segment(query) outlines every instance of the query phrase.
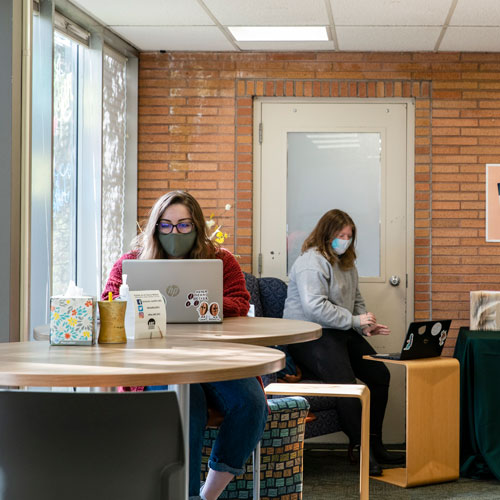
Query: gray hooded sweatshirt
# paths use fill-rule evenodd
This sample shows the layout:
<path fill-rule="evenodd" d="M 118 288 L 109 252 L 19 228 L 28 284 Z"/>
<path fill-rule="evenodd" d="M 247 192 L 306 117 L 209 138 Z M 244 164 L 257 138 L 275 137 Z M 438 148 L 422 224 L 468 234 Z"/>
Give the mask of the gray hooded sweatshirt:
<path fill-rule="evenodd" d="M 345 270 L 340 269 L 336 263 L 333 267 L 315 248 L 308 250 L 298 257 L 292 267 L 283 317 L 287 319 L 295 319 L 315 322 L 326 328 L 345 330 L 353 328 L 362 334 L 360 324 L 360 315 L 366 313 L 366 307 L 358 287 L 358 274 L 355 267 Z"/>

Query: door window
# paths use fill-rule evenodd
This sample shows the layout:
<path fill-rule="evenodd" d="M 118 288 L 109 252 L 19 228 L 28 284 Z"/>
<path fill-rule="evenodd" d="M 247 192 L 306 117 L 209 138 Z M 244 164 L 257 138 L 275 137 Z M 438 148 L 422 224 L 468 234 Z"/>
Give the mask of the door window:
<path fill-rule="evenodd" d="M 380 133 L 338 133 L 288 132 L 287 137 L 287 273 L 288 275 L 295 260 L 300 254 L 302 243 L 322 215 L 330 209 L 337 208 L 347 212 L 354 221 L 358 230 L 356 247 L 357 255 L 357 266 L 360 276 L 369 277 L 380 277 L 380 254 L 381 188 L 382 166 L 381 160 L 382 138 Z"/>

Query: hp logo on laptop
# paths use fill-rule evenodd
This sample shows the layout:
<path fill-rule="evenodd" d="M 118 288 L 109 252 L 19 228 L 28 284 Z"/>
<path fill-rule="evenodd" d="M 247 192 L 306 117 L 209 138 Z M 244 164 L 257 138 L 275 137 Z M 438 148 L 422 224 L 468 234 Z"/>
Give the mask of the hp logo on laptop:
<path fill-rule="evenodd" d="M 176 285 L 169 285 L 166 289 L 165 291 L 167 296 L 171 297 L 175 297 L 179 294 L 180 290 L 180 288 Z"/>

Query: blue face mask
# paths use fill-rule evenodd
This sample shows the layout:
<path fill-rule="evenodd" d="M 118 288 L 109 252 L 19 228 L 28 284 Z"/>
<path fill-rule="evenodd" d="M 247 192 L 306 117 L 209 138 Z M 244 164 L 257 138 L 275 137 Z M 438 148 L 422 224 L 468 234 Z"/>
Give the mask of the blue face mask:
<path fill-rule="evenodd" d="M 332 242 L 331 244 L 334 251 L 337 255 L 340 255 L 344 254 L 349 247 L 352 241 L 352 239 L 345 240 L 343 239 L 335 238 Z"/>

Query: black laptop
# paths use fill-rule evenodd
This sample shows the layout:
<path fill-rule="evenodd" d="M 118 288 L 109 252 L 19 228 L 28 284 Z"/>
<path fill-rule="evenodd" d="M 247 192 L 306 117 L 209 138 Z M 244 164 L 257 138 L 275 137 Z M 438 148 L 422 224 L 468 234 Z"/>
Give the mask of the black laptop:
<path fill-rule="evenodd" d="M 382 354 L 374 354 L 372 357 L 383 359 L 402 360 L 409 360 L 436 357 L 441 355 L 449 330 L 451 324 L 451 320 L 435 320 L 431 321 L 412 322 L 410 324 L 400 353 Z"/>

